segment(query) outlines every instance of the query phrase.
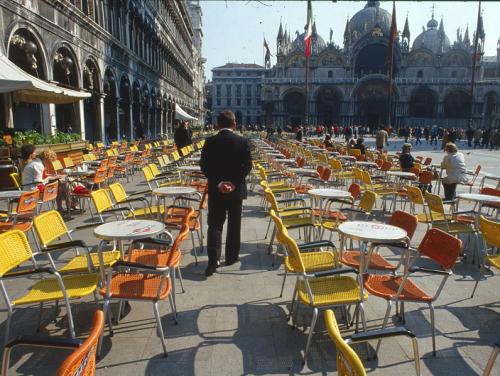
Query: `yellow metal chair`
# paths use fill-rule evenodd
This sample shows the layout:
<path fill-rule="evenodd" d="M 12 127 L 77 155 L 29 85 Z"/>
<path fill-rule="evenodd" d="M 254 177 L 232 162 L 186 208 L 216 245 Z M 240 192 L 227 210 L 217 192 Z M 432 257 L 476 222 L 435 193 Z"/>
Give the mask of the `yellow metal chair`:
<path fill-rule="evenodd" d="M 52 166 L 53 169 L 56 174 L 63 174 L 64 167 L 63 166 L 60 160 L 55 160 L 51 162 Z"/>
<path fill-rule="evenodd" d="M 366 372 L 363 364 L 356 352 L 351 348 L 350 344 L 365 342 L 377 339 L 403 336 L 411 338 L 414 356 L 416 376 L 420 376 L 420 363 L 418 345 L 416 337 L 413 333 L 407 330 L 403 327 L 398 327 L 385 329 L 371 330 L 354 334 L 344 340 L 340 334 L 334 312 L 331 310 L 326 310 L 324 314 L 325 318 L 325 325 L 330 338 L 336 347 L 337 369 L 338 376 L 365 376 Z"/>
<path fill-rule="evenodd" d="M 500 222 L 496 222 L 488 219 L 481 215 L 479 219 L 479 229 L 482 235 L 485 253 L 483 262 L 480 270 L 472 293 L 471 298 L 473 297 L 479 282 L 481 275 L 486 265 L 491 266 L 497 269 L 500 269 L 500 254 L 498 250 L 500 249 Z M 489 247 L 491 250 L 489 253 L 488 250 Z"/>
<path fill-rule="evenodd" d="M 123 212 L 134 213 L 130 208 L 121 206 L 114 205 L 109 194 L 108 190 L 104 189 L 99 189 L 94 191 L 90 192 L 90 196 L 96 210 L 96 212 L 102 222 L 104 222 L 103 215 L 108 214 L 114 214 L 117 220 L 120 219 L 126 219 L 127 217 Z M 120 216 L 117 216 L 119 212 Z"/>
<path fill-rule="evenodd" d="M 363 301 L 367 300 L 368 296 L 365 292 L 362 297 L 359 285 L 354 277 L 340 275 L 353 272 L 352 268 L 341 268 L 313 274 L 307 273 L 301 252 L 294 239 L 289 236 L 284 226 L 279 225 L 280 219 L 272 209 L 269 213 L 277 225 L 278 230 L 277 238 L 287 249 L 290 262 L 297 276 L 297 280 L 292 300 L 290 314 L 295 325 L 299 306 L 294 313 L 295 300 L 297 296 L 298 302 L 313 309 L 313 316 L 303 359 L 305 364 L 318 316 L 319 309 L 324 308 L 338 306 L 347 307 L 345 306 L 356 305 L 355 315 L 357 320 L 361 314 L 363 328 L 366 329 L 366 322 L 363 305 Z"/>
<path fill-rule="evenodd" d="M 14 172 L 15 173 L 10 173 L 9 176 L 14 187 L 18 190 L 22 190 L 22 183 L 21 178 L 18 173 Z"/>
<path fill-rule="evenodd" d="M 303 229 L 305 237 L 310 240 L 310 234 L 306 233 L 305 229 L 315 230 L 317 226 L 312 215 L 311 207 L 306 207 L 303 199 L 295 198 L 277 201 L 272 191 L 267 188 L 264 192 L 266 199 L 269 205 L 269 209 L 274 211 L 281 219 L 287 229 Z M 273 230 L 268 248 L 268 254 L 271 254 L 273 245 L 277 230 L 276 225 Z M 294 206 L 290 204 L 295 203 Z"/>
<path fill-rule="evenodd" d="M 357 206 L 353 208 L 341 208 L 338 210 L 342 213 L 346 212 L 350 212 L 354 215 L 347 219 L 353 220 L 357 219 L 358 215 L 362 215 L 366 219 L 370 217 L 375 206 L 377 195 L 373 191 L 368 190 L 364 192 Z M 323 220 L 321 224 L 324 229 L 331 231 L 330 241 L 334 231 L 337 231 L 338 227 L 342 222 L 337 217 L 335 220 L 329 219 Z M 326 209 L 329 210 L 329 208 Z"/>
<path fill-rule="evenodd" d="M 144 195 L 151 195 L 151 190 L 147 190 L 135 192 L 129 196 L 125 190 L 125 189 L 121 183 L 114 183 L 107 186 L 113 197 L 115 203 L 120 205 L 127 204 L 132 212 L 128 214 L 127 218 L 136 217 L 134 218 L 149 217 L 153 217 L 157 215 L 159 210 L 163 214 L 165 210 L 163 206 L 151 206 L 150 202 Z M 133 207 L 131 203 L 138 203 L 142 204 L 142 207 L 138 208 Z M 138 198 L 137 195 L 141 195 Z"/>
<path fill-rule="evenodd" d="M 41 313 L 44 302 L 55 301 L 63 301 L 67 310 L 69 332 L 71 337 L 75 338 L 75 333 L 70 303 L 70 299 L 82 298 L 91 294 L 97 289 L 98 277 L 93 271 L 92 265 L 88 264 L 89 273 L 61 276 L 57 270 L 47 267 L 36 267 L 26 270 L 17 270 L 15 269 L 33 257 L 32 251 L 25 235 L 19 229 L 0 234 L 0 255 L 0 283 L 8 314 L 5 332 L 5 343 L 9 341 L 10 324 L 14 311 L 18 306 L 39 304 Z M 42 274 L 49 274 L 53 276 L 45 278 L 34 283 L 22 296 L 15 298 L 9 297 L 6 280 L 22 277 L 27 277 Z"/>
<path fill-rule="evenodd" d="M 63 157 L 64 167 L 68 169 L 75 167 L 75 165 L 73 159 L 69 157 Z"/>
<path fill-rule="evenodd" d="M 98 255 L 96 252 L 90 252 L 90 248 L 81 240 L 74 240 L 71 235 L 73 232 L 94 227 L 102 223 L 96 223 L 79 226 L 72 229 L 68 229 L 61 215 L 56 210 L 50 210 L 34 218 L 34 227 L 41 246 L 40 252 L 47 255 L 52 267 L 62 273 L 76 273 L 88 270 L 89 255 L 94 268 L 100 267 Z M 58 268 L 50 254 L 55 251 L 64 251 L 70 249 L 85 249 L 85 254 L 78 254 L 62 267 Z M 103 252 L 104 267 L 108 267 L 112 265 L 121 258 L 121 253 L 117 250 Z M 57 241 L 65 238 L 69 239 L 69 241 Z"/>

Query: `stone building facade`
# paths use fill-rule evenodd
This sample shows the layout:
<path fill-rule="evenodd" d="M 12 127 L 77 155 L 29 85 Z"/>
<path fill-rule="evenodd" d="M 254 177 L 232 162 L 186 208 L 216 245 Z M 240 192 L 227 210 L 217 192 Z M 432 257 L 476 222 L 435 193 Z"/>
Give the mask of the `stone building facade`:
<path fill-rule="evenodd" d="M 479 32 L 479 50 L 475 75 L 476 84 L 471 101 L 471 85 L 474 36 L 468 29 L 457 31 L 456 41 L 452 44 L 445 31 L 443 18 L 439 23 L 433 16 L 419 35 L 411 42 L 408 19 L 398 36 L 394 49 L 394 68 L 393 101 L 389 104 L 389 85 L 386 56 L 391 24 L 391 14 L 382 8 L 378 1 L 368 1 L 365 6 L 346 22 L 342 47 L 335 44 L 331 39 L 327 42 L 318 34 L 314 25 L 307 100 L 309 109 L 309 124 L 366 124 L 372 126 L 387 124 L 391 113 L 391 124 L 396 127 L 421 125 L 466 126 L 472 113 L 473 127 L 500 126 L 500 39 L 496 56 L 482 56 L 485 36 L 482 21 Z M 306 123 L 305 58 L 304 33 L 291 34 L 280 25 L 277 38 L 276 64 L 266 72 L 262 84 L 262 117 L 265 123 L 283 126 Z"/>
<path fill-rule="evenodd" d="M 194 33 L 193 38 L 193 54 L 194 76 L 193 86 L 194 94 L 194 114 L 198 119 L 197 123 L 200 125 L 204 125 L 205 113 L 204 101 L 205 91 L 204 87 L 205 85 L 205 65 L 206 60 L 202 55 L 203 29 L 203 15 L 200 0 L 188 0 L 189 8 L 191 15 L 193 30 Z"/>
<path fill-rule="evenodd" d="M 73 105 L 35 105 L 24 103 L 13 103 L 9 95 L 0 96 L 0 128 L 37 129 L 47 133 L 63 130 L 70 124 L 75 132 L 80 132 L 84 138 L 91 140 L 111 140 L 134 137 L 134 128 L 141 126 L 145 134 L 152 136 L 172 131 L 175 108 L 177 104 L 196 117 L 200 99 L 194 90 L 195 74 L 199 67 L 193 63 L 193 57 L 198 53 L 193 46 L 193 37 L 200 37 L 200 31 L 193 28 L 189 4 L 182 0 L 1 0 L 0 5 L 0 53 L 5 54 L 14 63 L 30 74 L 45 80 L 91 92 L 92 98 Z"/>
<path fill-rule="evenodd" d="M 211 106 L 212 124 L 216 124 L 217 115 L 222 111 L 226 109 L 230 109 L 235 113 L 237 125 L 261 124 L 262 120 L 261 115 L 262 111 L 261 94 L 262 88 L 261 86 L 264 79 L 265 67 L 255 64 L 228 63 L 212 69 L 211 96 Z"/>

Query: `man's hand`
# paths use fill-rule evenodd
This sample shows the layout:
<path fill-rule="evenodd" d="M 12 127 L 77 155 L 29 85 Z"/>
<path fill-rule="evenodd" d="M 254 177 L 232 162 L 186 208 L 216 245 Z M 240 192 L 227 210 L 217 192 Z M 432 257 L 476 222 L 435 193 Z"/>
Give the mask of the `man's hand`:
<path fill-rule="evenodd" d="M 232 182 L 228 181 L 221 181 L 218 185 L 218 189 L 221 193 L 225 194 L 233 192 L 236 188 L 234 184 Z"/>

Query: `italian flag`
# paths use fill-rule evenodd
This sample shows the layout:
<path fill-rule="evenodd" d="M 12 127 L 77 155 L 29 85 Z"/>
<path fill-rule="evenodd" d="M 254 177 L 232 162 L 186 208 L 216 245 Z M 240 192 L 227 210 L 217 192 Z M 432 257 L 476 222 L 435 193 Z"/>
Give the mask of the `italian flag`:
<path fill-rule="evenodd" d="M 304 38 L 306 48 L 305 51 L 305 55 L 308 60 L 311 54 L 312 32 L 313 19 L 312 12 L 312 7 L 311 0 L 308 0 L 307 11 L 307 31 Z"/>

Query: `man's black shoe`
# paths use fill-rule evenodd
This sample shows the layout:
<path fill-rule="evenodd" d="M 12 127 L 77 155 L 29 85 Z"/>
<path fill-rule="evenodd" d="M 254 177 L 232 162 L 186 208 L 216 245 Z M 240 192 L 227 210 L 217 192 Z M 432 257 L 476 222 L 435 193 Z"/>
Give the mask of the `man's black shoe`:
<path fill-rule="evenodd" d="M 239 258 L 237 258 L 233 260 L 226 260 L 224 264 L 226 266 L 230 266 L 240 261 Z"/>
<path fill-rule="evenodd" d="M 209 277 L 210 275 L 211 277 L 216 270 L 217 268 L 217 266 L 215 263 L 214 265 L 210 265 L 206 268 L 205 272 L 205 276 Z"/>

